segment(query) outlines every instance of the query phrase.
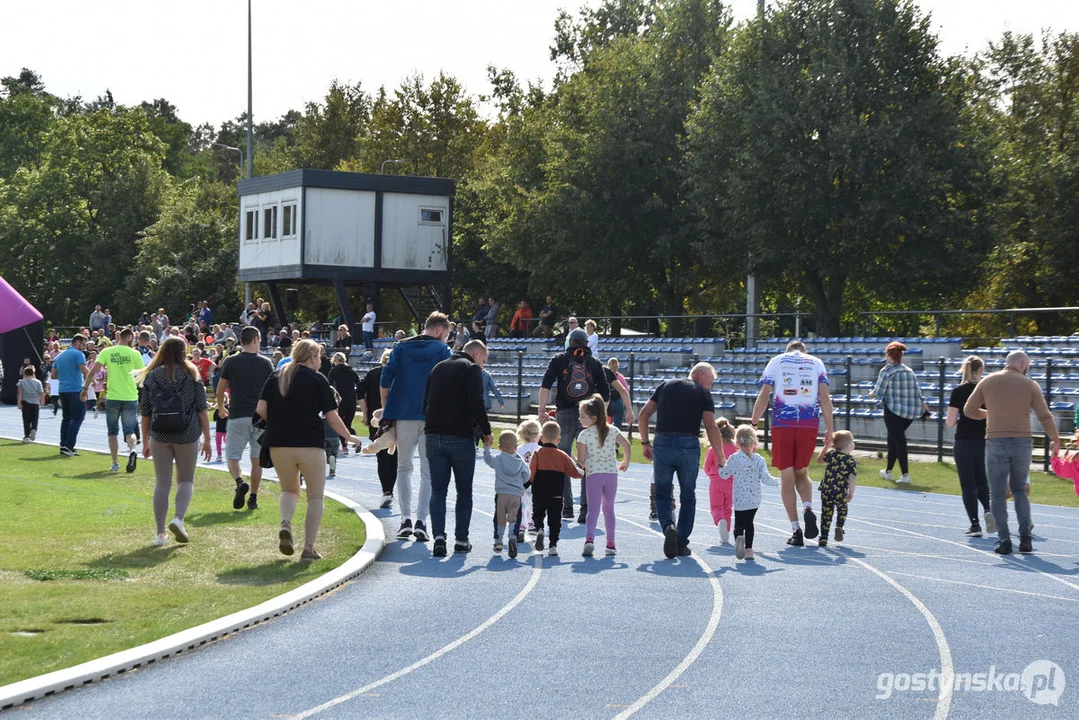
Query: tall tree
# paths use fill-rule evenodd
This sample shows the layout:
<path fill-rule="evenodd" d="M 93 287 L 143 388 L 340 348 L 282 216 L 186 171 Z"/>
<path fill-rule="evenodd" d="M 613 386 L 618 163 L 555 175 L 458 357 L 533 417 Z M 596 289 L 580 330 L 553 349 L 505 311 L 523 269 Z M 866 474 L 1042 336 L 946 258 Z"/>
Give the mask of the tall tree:
<path fill-rule="evenodd" d="M 718 253 L 744 257 L 750 251 L 756 272 L 771 282 L 793 284 L 815 301 L 820 332 L 838 334 L 847 288 L 859 283 L 886 297 L 909 297 L 913 292 L 933 303 L 946 294 L 962 296 L 976 278 L 954 272 L 955 267 L 974 267 L 987 244 L 989 226 L 979 220 L 987 175 L 984 149 L 965 117 L 970 80 L 957 62 L 942 59 L 928 21 L 909 0 L 791 0 L 762 21 L 752 21 L 708 80 L 700 107 L 692 120 L 690 182 Z"/>

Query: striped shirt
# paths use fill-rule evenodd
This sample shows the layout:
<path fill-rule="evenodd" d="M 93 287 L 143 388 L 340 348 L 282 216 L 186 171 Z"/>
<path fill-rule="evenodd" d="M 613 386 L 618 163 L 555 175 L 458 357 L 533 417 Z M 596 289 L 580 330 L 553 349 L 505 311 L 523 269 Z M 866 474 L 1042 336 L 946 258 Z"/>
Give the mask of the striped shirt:
<path fill-rule="evenodd" d="M 905 419 L 915 419 L 922 414 L 923 399 L 916 375 L 909 367 L 903 364 L 886 364 L 880 372 L 872 393 L 883 405 L 894 414 Z"/>

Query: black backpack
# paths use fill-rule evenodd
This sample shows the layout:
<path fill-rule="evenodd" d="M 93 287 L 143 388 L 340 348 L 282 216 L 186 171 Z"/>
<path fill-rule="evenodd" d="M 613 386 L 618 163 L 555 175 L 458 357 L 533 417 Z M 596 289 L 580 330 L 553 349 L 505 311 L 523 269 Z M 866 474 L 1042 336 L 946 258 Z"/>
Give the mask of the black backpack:
<path fill-rule="evenodd" d="M 151 430 L 157 433 L 180 433 L 186 430 L 190 424 L 191 414 L 188 408 L 185 408 L 183 398 L 179 391 L 183 385 L 182 381 L 163 389 L 155 399 L 151 422 Z"/>
<path fill-rule="evenodd" d="M 571 354 L 567 367 L 562 374 L 561 384 L 564 388 L 564 395 L 571 400 L 578 401 L 590 398 L 594 394 L 595 390 L 592 374 L 588 368 L 586 362 L 589 356 L 585 353 L 583 348 L 576 348 Z"/>

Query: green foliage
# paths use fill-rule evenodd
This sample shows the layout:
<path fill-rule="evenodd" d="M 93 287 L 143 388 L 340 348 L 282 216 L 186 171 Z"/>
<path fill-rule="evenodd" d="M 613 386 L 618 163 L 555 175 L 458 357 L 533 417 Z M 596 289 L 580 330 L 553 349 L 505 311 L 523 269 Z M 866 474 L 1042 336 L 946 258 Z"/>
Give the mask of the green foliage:
<path fill-rule="evenodd" d="M 704 207 L 709 239 L 718 254 L 751 254 L 753 268 L 769 283 L 792 283 L 815 301 L 820 333 L 838 334 L 845 295 L 852 286 L 870 287 L 876 295 L 899 300 L 914 291 L 930 302 L 970 290 L 972 276 L 955 275 L 953 267 L 974 267 L 986 246 L 986 230 L 980 223 L 984 154 L 963 118 L 968 83 L 962 68 L 941 58 L 926 19 L 908 0 L 796 0 L 744 28 L 731 51 L 707 82 L 702 103 L 692 121 L 690 179 L 697 202 Z"/>

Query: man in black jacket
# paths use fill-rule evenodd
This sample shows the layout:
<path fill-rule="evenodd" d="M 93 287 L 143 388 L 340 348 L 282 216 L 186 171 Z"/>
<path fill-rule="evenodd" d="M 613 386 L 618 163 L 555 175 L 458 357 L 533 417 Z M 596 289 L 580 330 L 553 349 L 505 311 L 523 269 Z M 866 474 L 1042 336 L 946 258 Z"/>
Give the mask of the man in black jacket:
<path fill-rule="evenodd" d="M 538 418 L 541 425 L 550 419 L 547 407 L 550 390 L 556 381 L 558 386 L 555 398 L 556 411 L 555 417 L 561 429 L 561 435 L 558 448 L 571 455 L 572 444 L 581 430 L 579 422 L 579 403 L 597 393 L 609 404 L 611 391 L 602 363 L 591 355 L 586 332 L 579 328 L 570 332 L 567 338 L 567 350 L 551 360 L 541 383 Z M 563 497 L 563 518 L 573 519 L 572 485 L 570 477 L 566 476 Z M 583 477 L 581 483 L 581 510 L 577 522 L 586 523 L 587 501 Z"/>
<path fill-rule="evenodd" d="M 426 451 L 431 480 L 430 514 L 434 539 L 433 556 L 446 556 L 446 502 L 452 470 L 456 492 L 456 519 L 454 552 L 467 552 L 472 549 L 468 539 L 472 507 L 472 488 L 475 465 L 475 434 L 477 429 L 489 444 L 492 440 L 492 430 L 484 406 L 482 369 L 488 357 L 486 346 L 481 341 L 470 341 L 458 352 L 434 366 L 427 378 L 423 407 L 425 420 Z"/>

